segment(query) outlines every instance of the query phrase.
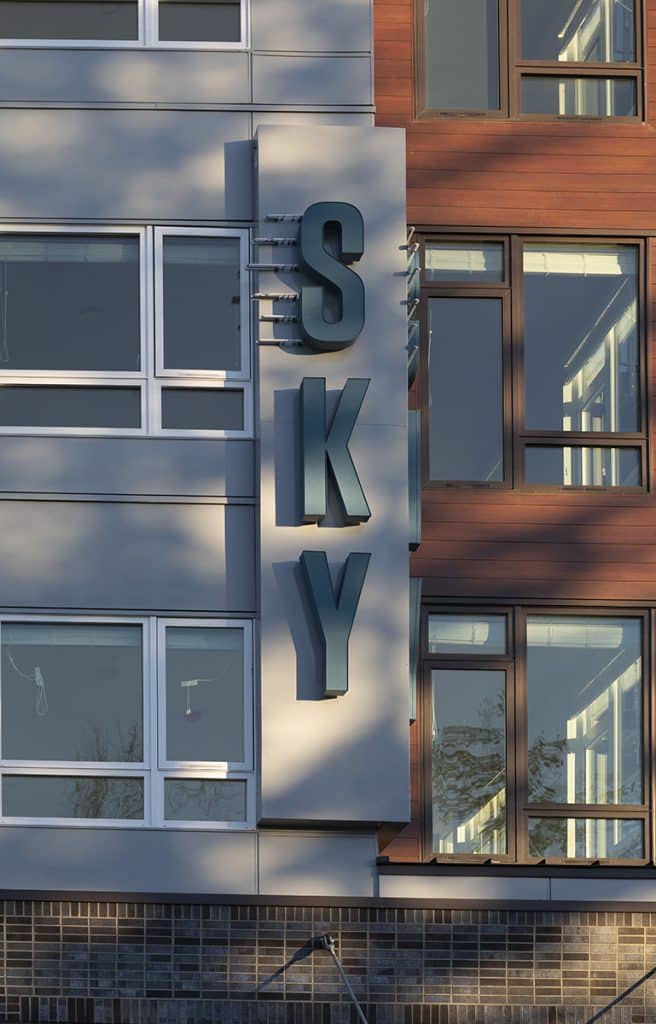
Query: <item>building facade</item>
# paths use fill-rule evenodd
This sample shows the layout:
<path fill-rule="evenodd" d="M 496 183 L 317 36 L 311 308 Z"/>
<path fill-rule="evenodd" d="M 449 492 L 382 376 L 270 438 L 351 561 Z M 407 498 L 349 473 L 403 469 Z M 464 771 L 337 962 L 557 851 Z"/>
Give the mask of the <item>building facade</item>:
<path fill-rule="evenodd" d="M 651 562 L 654 472 L 653 281 L 654 191 L 653 3 L 515 1 L 460 3 L 376 0 L 376 123 L 407 129 L 408 218 L 417 240 L 416 332 L 420 332 L 418 369 L 409 397 L 423 428 L 418 453 L 422 493 L 421 538 L 410 559 L 414 594 L 422 594 L 417 626 L 416 719 L 412 725 L 412 823 L 383 851 L 389 860 L 380 866 L 380 895 L 434 901 L 450 921 L 450 963 L 425 926 L 426 979 L 449 982 L 449 1000 L 468 1004 L 473 1020 L 646 1021 L 654 1018 L 654 803 L 653 632 L 656 579 Z M 451 1006 L 443 1019 L 461 1020 Z"/>
<path fill-rule="evenodd" d="M 3 956 L 0 1019 L 8 1021 L 220 1021 L 341 1019 L 352 1005 L 327 948 L 262 984 L 315 935 L 334 933 L 352 980 L 363 991 L 363 915 L 376 894 L 378 833 L 409 821 L 406 216 L 403 131 L 374 127 L 372 6 L 368 0 L 249 0 L 13 1 L 0 5 L 0 112 L 6 143 L 0 163 L 2 282 L 0 513 L 2 517 L 0 851 Z"/>
<path fill-rule="evenodd" d="M 653 284 L 654 184 L 652 0 L 330 0 L 44 0 L 0 1 L 0 435 L 0 875 L 3 949 L 0 1020 L 89 1024 L 303 1022 L 391 1024 L 648 1023 L 656 1010 L 656 907 L 653 504 L 654 470 Z M 323 937 L 332 936 L 359 1012 Z"/>

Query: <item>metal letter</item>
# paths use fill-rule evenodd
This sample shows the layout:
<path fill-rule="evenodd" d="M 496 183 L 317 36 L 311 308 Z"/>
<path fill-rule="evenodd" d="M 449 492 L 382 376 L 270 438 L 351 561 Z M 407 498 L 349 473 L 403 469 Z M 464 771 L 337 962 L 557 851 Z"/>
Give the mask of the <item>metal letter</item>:
<path fill-rule="evenodd" d="M 367 521 L 372 515 L 353 463 L 348 444 L 369 385 L 369 379 L 349 378 L 342 392 L 329 431 L 326 430 L 326 378 L 304 378 L 301 387 L 303 521 L 307 523 L 318 522 L 327 515 L 327 468 L 329 468 L 349 525 Z"/>
<path fill-rule="evenodd" d="M 310 346 L 321 351 L 335 351 L 346 348 L 353 343 L 362 331 L 365 323 L 365 294 L 363 282 L 357 274 L 345 265 L 360 259 L 364 252 L 364 223 L 361 213 L 351 204 L 336 202 L 323 202 L 311 205 L 306 211 L 301 222 L 298 245 L 301 268 L 314 279 L 319 281 L 321 286 L 306 286 L 301 289 L 299 316 L 301 333 Z M 338 293 L 341 303 L 341 318 L 336 322 L 328 322 L 324 316 L 325 288 Z M 326 226 L 337 223 L 340 233 L 340 258 L 330 254 L 325 245 Z"/>
<path fill-rule="evenodd" d="M 331 578 L 326 553 L 322 551 L 303 551 L 300 558 L 309 598 L 321 638 L 323 657 L 323 688 L 325 698 L 345 695 L 348 690 L 348 649 L 349 639 L 365 580 L 371 555 L 367 553 L 351 553 L 344 566 L 339 592 L 336 597 Z"/>

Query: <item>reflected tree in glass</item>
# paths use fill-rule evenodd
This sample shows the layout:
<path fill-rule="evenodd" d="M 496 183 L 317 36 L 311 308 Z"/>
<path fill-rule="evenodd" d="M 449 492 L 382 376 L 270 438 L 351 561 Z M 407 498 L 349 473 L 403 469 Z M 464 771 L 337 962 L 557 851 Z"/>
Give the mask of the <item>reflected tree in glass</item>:
<path fill-rule="evenodd" d="M 529 799 L 530 803 L 637 804 L 642 803 L 642 684 L 641 621 L 637 619 L 529 616 L 527 626 L 528 654 L 528 699 Z"/>
<path fill-rule="evenodd" d="M 442 854 L 455 853 L 502 854 L 506 852 L 506 749 L 505 726 L 505 675 L 504 671 L 464 670 L 436 670 L 432 672 L 433 690 L 432 771 L 433 819 L 433 844 L 435 852 Z"/>

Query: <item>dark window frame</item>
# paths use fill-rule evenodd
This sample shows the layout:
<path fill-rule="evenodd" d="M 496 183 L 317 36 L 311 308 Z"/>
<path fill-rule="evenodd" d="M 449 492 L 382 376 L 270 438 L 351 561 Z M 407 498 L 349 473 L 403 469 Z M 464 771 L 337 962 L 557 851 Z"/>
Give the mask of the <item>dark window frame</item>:
<path fill-rule="evenodd" d="M 419 831 L 422 862 L 435 864 L 520 865 L 539 868 L 561 865 L 642 867 L 656 863 L 656 850 L 652 809 L 656 801 L 656 767 L 652 737 L 656 736 L 656 702 L 652 695 L 654 671 L 653 658 L 656 612 L 643 608 L 620 607 L 499 605 L 493 603 L 464 605 L 431 602 L 422 608 L 421 636 L 422 666 L 418 704 L 419 728 Z M 528 617 L 537 615 L 578 618 L 633 618 L 642 622 L 642 761 L 643 804 L 638 805 L 601 804 L 545 804 L 528 804 L 528 699 L 526 624 Z M 499 669 L 506 672 L 506 757 L 507 853 L 502 855 L 476 854 L 436 854 L 432 845 L 432 768 L 431 741 L 432 707 L 432 670 L 449 669 Z M 528 820 L 534 817 L 642 820 L 644 829 L 644 858 L 603 858 L 529 857 Z M 433 613 L 474 615 L 507 614 L 508 651 L 505 655 L 443 654 L 428 653 L 428 616 Z"/>
<path fill-rule="evenodd" d="M 647 347 L 647 239 L 640 237 L 626 237 L 519 234 L 447 234 L 443 232 L 424 232 L 420 236 L 421 291 L 420 295 L 421 351 L 418 388 L 422 418 L 422 486 L 431 489 L 462 487 L 510 490 L 519 489 L 527 493 L 564 492 L 636 494 L 650 492 L 649 439 L 650 413 L 647 384 L 649 371 Z M 523 248 L 525 244 L 559 244 L 572 246 L 621 245 L 633 246 L 637 249 L 638 275 L 637 289 L 638 303 L 637 319 L 639 384 L 638 407 L 640 431 L 634 432 L 528 431 L 524 423 L 524 293 Z M 431 479 L 429 464 L 430 427 L 429 420 L 428 329 L 428 304 L 433 297 L 500 298 L 504 303 L 503 370 L 504 478 L 500 481 L 444 481 Z M 524 468 L 524 451 L 529 447 L 562 447 L 631 448 L 640 451 L 641 484 L 636 486 L 543 484 L 526 484 Z M 426 245 L 434 242 L 459 242 L 472 245 L 497 242 L 504 244 L 504 280 L 500 282 L 430 282 L 424 273 Z"/>
<path fill-rule="evenodd" d="M 641 0 L 635 0 L 635 62 L 564 62 L 521 59 L 521 0 L 499 0 L 499 109 L 488 110 L 466 109 L 443 109 L 428 106 L 425 87 L 426 77 L 425 59 L 426 31 L 423 0 L 415 0 L 415 118 L 420 119 L 447 117 L 467 117 L 487 119 L 506 119 L 536 121 L 608 121 L 631 124 L 644 121 L 646 108 L 644 59 L 646 32 L 646 4 Z M 635 82 L 636 114 L 631 116 L 613 115 L 540 114 L 521 112 L 521 79 L 531 76 L 562 78 L 629 78 Z"/>

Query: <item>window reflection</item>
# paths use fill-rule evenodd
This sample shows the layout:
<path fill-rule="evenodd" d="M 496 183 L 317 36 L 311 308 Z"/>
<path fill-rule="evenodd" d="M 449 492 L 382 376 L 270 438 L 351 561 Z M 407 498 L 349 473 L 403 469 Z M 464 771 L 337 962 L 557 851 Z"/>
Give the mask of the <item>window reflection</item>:
<path fill-rule="evenodd" d="M 570 62 L 630 62 L 635 60 L 635 17 L 634 0 L 548 0 L 521 0 L 521 51 L 524 59 Z"/>
<path fill-rule="evenodd" d="M 639 388 L 637 288 L 638 282 L 637 249 L 631 246 L 600 246 L 530 245 L 524 247 L 526 425 L 528 429 L 541 430 L 598 432 L 635 431 L 639 430 Z"/>
<path fill-rule="evenodd" d="M 433 846 L 435 853 L 505 854 L 506 850 L 505 686 L 505 673 L 501 671 L 434 670 L 432 674 L 433 691 L 432 760 Z"/>
<path fill-rule="evenodd" d="M 504 480 L 503 448 L 502 301 L 498 298 L 444 298 L 429 299 L 428 375 L 430 424 L 429 447 L 429 479 L 440 481 L 453 480 L 492 482 Z"/>
<path fill-rule="evenodd" d="M 634 819 L 532 818 L 529 822 L 529 853 L 531 857 L 544 858 L 629 859 L 640 859 L 644 857 L 644 826 L 642 821 Z"/>
<path fill-rule="evenodd" d="M 498 110 L 500 103 L 499 72 L 499 0 L 459 0 L 458 4 L 449 0 L 423 0 L 425 16 L 425 79 L 426 107 L 441 109 Z"/>
<path fill-rule="evenodd" d="M 538 485 L 601 487 L 638 487 L 642 485 L 641 454 L 639 449 L 624 447 L 546 446 L 527 446 L 525 452 L 525 480 L 527 484 Z"/>
<path fill-rule="evenodd" d="M 40 818 L 105 819 L 117 820 L 144 819 L 144 783 L 142 778 L 114 778 L 94 776 L 40 776 L 32 775 L 18 776 L 2 775 L 2 813 L 6 817 Z"/>
<path fill-rule="evenodd" d="M 640 804 L 643 798 L 641 765 L 642 691 L 641 620 L 630 619 L 530 616 L 527 621 L 529 802 L 533 803 Z"/>
<path fill-rule="evenodd" d="M 142 626 L 15 622 L 2 624 L 2 757 L 14 760 L 107 762 L 140 762 L 143 758 L 143 709 Z"/>
<path fill-rule="evenodd" d="M 631 77 L 604 78 L 593 76 L 580 77 L 572 76 L 563 77 L 532 75 L 524 75 L 521 80 L 521 109 L 522 113 L 565 116 L 602 117 L 634 117 L 637 113 L 637 103 L 636 80 Z"/>

